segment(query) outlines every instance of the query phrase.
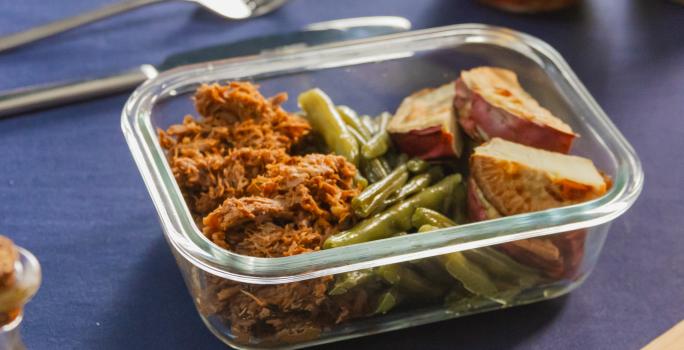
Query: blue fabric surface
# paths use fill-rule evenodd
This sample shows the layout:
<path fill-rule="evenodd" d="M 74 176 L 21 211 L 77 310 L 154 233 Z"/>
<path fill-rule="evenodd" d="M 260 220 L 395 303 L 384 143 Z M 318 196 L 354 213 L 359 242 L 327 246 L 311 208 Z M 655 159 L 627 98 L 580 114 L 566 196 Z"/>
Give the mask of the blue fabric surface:
<path fill-rule="evenodd" d="M 646 172 L 645 190 L 633 209 L 615 221 L 596 270 L 581 288 L 562 299 L 328 345 L 333 348 L 583 349 L 637 349 L 684 318 L 684 200 L 681 193 L 684 164 L 680 155 L 684 145 L 684 47 L 681 29 L 684 24 L 684 7 L 661 1 L 619 1 L 587 0 L 581 9 L 541 17 L 509 15 L 482 7 L 469 0 L 348 0 L 294 0 L 278 13 L 249 21 L 228 23 L 189 4 L 178 3 L 159 5 L 105 21 L 8 53 L 0 53 L 0 89 L 86 76 L 112 73 L 144 63 L 159 63 L 170 53 L 259 35 L 294 30 L 307 23 L 338 18 L 371 15 L 400 15 L 409 18 L 417 28 L 469 22 L 480 22 L 510 27 L 541 37 L 561 52 L 600 104 L 639 152 Z M 202 325 L 163 237 L 156 214 L 119 129 L 120 112 L 128 94 L 124 94 L 0 121 L 0 231 L 36 254 L 44 268 L 44 280 L 41 290 L 27 308 L 23 331 L 25 341 L 30 349 L 219 349 L 224 346 Z M 104 5 L 108 0 L 0 0 L 0 36 Z"/>

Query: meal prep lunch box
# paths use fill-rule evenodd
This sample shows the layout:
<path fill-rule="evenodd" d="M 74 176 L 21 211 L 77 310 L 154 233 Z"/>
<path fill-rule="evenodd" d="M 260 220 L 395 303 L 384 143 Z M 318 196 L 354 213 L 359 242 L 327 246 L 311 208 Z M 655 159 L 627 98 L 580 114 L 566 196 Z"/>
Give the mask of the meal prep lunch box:
<path fill-rule="evenodd" d="M 551 299 L 567 293 L 582 284 L 596 263 L 612 221 L 632 205 L 641 191 L 644 178 L 640 162 L 632 147 L 600 108 L 559 54 L 547 44 L 531 36 L 507 29 L 475 24 L 463 24 L 307 48 L 295 52 L 271 53 L 181 67 L 164 73 L 146 82 L 131 95 L 122 113 L 123 132 L 159 215 L 165 237 L 176 259 L 202 320 L 214 334 L 228 345 L 238 348 L 297 348 L 379 333 L 486 311 Z M 282 91 L 289 93 L 290 99 L 282 106 L 289 111 L 297 111 L 296 95 L 308 89 L 318 87 L 327 92 L 336 103 L 348 105 L 373 116 L 386 110 L 394 112 L 403 98 L 418 90 L 456 80 L 461 70 L 481 65 L 498 66 L 515 71 L 527 91 L 580 135 L 573 147 L 573 154 L 589 158 L 612 179 L 612 188 L 600 198 L 576 205 L 446 228 L 424 233 L 407 235 L 350 246 L 279 258 L 259 258 L 240 255 L 220 248 L 208 240 L 195 223 L 158 141 L 157 130 L 181 122 L 186 114 L 195 114 L 191 96 L 200 84 L 244 79 L 257 83 L 265 97 Z M 276 285 L 294 283 L 392 264 L 409 264 L 441 258 L 536 237 L 571 237 L 582 235 L 577 271 L 525 288 L 512 287 L 507 302 L 485 299 L 409 303 L 387 313 L 327 326 L 316 334 L 263 338 L 238 336 L 221 314 L 222 302 L 231 295 L 215 288 L 224 280 L 247 285 Z"/>

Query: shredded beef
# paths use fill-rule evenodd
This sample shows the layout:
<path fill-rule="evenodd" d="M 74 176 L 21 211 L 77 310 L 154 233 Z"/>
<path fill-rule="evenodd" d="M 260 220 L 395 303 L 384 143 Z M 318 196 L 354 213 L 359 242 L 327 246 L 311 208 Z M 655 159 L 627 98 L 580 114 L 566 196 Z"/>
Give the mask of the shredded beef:
<path fill-rule="evenodd" d="M 159 131 L 160 143 L 166 151 L 172 171 L 193 215 L 207 237 L 219 246 L 240 254 L 259 257 L 278 257 L 295 255 L 319 250 L 327 237 L 351 224 L 351 200 L 360 191 L 352 182 L 357 169 L 342 157 L 315 153 L 300 155 L 291 154 L 293 147 L 303 142 L 311 128 L 307 121 L 283 110 L 280 106 L 288 97 L 283 93 L 266 100 L 251 83 L 233 82 L 225 86 L 203 84 L 195 94 L 195 103 L 201 118 L 185 117 L 182 123 Z M 367 292 L 362 290 L 333 298 L 326 294 L 333 278 L 327 277 L 286 284 L 272 285 L 246 284 L 209 276 L 205 295 L 209 305 L 203 307 L 210 313 L 226 320 L 235 336 L 242 341 L 274 341 L 291 342 L 314 338 L 328 326 L 368 312 Z"/>

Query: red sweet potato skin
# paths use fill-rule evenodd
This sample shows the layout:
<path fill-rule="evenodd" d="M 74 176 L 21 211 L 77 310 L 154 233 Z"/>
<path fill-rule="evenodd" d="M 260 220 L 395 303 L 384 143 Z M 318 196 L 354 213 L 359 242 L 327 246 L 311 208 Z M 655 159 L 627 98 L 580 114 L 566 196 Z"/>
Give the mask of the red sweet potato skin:
<path fill-rule="evenodd" d="M 426 160 L 453 157 L 457 157 L 453 148 L 454 140 L 454 135 L 452 135 L 440 126 L 435 126 L 420 130 L 412 130 L 406 133 L 397 133 L 391 134 L 392 141 L 399 149 L 403 153 Z"/>
<path fill-rule="evenodd" d="M 490 104 L 481 96 L 468 88 L 462 79 L 458 79 L 455 84 L 456 93 L 454 99 L 454 107 L 458 114 L 459 123 L 467 135 L 479 142 L 483 142 L 495 137 L 499 137 L 514 142 L 534 147 L 567 154 L 569 151 L 576 136 L 575 134 L 569 134 L 545 125 L 538 124 L 527 119 L 521 118 Z"/>
<path fill-rule="evenodd" d="M 479 199 L 477 193 L 477 185 L 472 177 L 468 179 L 467 188 L 467 207 L 469 219 L 472 221 L 481 221 L 490 219 L 494 219 L 492 217 L 488 217 L 487 210 L 484 205 Z"/>

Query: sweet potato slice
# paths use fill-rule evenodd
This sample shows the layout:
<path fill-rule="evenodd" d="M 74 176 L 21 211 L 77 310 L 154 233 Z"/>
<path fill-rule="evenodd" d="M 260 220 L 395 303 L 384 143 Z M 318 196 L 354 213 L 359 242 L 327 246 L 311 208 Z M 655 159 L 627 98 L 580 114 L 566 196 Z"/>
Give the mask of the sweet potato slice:
<path fill-rule="evenodd" d="M 489 142 L 477 147 L 470 159 L 471 173 L 475 181 L 487 200 L 503 215 L 512 215 L 558 207 L 587 201 L 599 197 L 607 191 L 607 183 L 592 161 L 581 157 L 546 151 L 511 142 L 496 137 Z"/>
<path fill-rule="evenodd" d="M 476 221 L 570 205 L 593 199 L 605 194 L 610 184 L 589 159 L 541 150 L 495 138 L 476 149 L 470 159 L 471 171 L 468 187 L 468 208 L 470 219 Z M 582 261 L 586 231 L 580 230 L 555 235 L 512 242 L 496 246 L 501 250 L 522 263 L 539 268 L 552 278 L 573 278 Z"/>
<path fill-rule="evenodd" d="M 488 67 L 480 67 L 462 72 L 460 77 L 455 84 L 454 106 L 457 112 L 460 124 L 466 134 L 478 142 L 483 142 L 495 137 L 499 137 L 511 141 L 534 147 L 562 153 L 568 153 L 576 136 L 570 127 L 541 105 L 522 88 L 515 73 L 507 69 Z"/>
<path fill-rule="evenodd" d="M 453 107 L 453 101 L 455 93 L 454 83 L 452 82 L 436 88 L 423 89 L 405 98 L 389 123 L 387 129 L 395 143 L 401 152 L 424 159 L 432 159 L 450 157 L 459 157 L 462 152 L 462 141 Z"/>

